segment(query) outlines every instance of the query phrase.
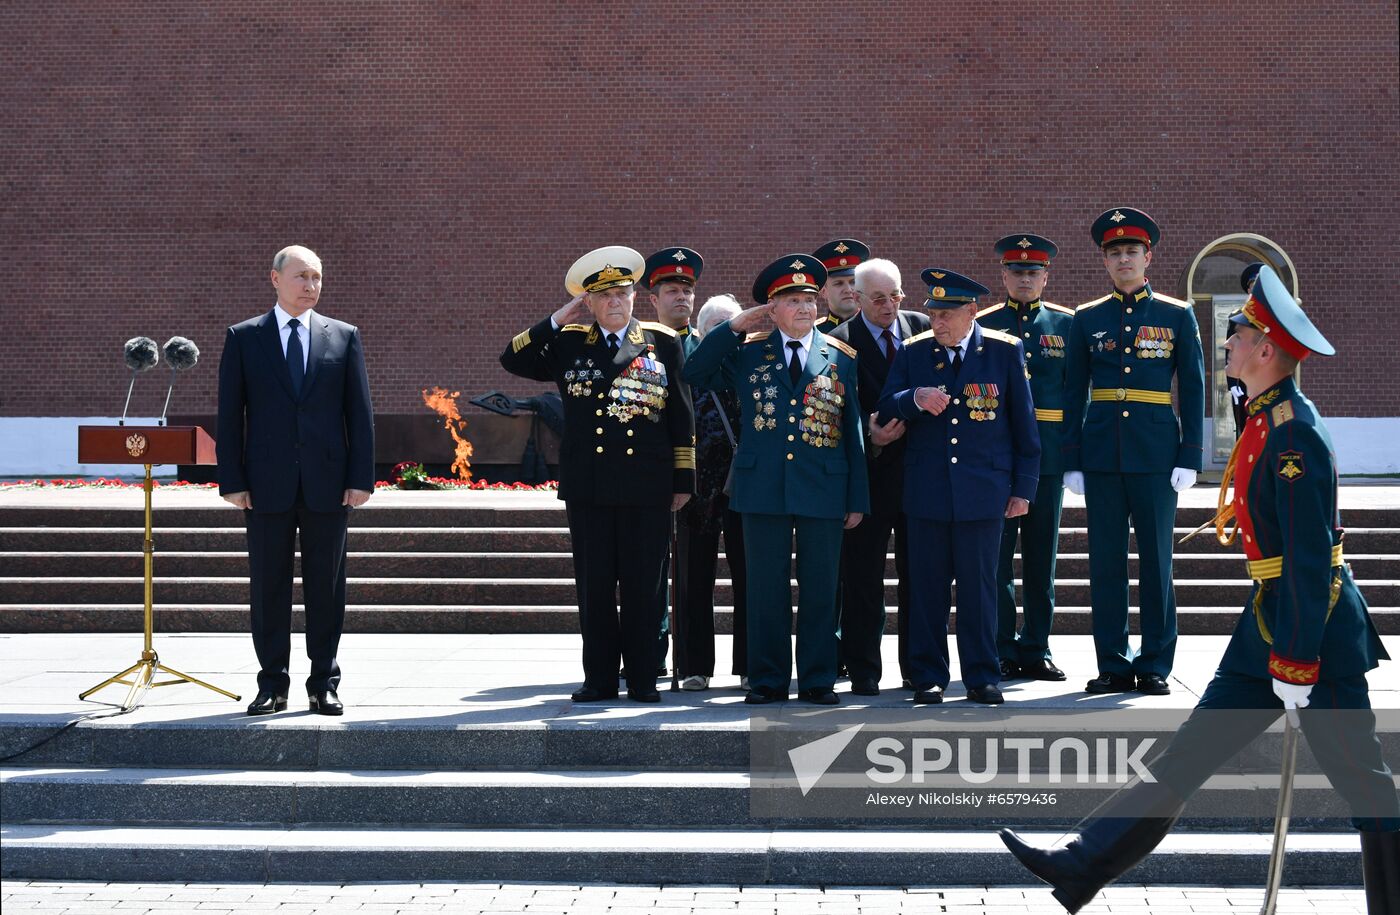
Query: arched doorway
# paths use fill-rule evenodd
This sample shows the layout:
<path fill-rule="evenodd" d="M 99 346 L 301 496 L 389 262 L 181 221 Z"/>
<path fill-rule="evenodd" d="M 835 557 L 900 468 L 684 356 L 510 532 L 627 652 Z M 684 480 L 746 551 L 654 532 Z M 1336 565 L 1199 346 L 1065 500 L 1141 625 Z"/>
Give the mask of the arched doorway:
<path fill-rule="evenodd" d="M 1261 261 L 1271 266 L 1300 302 L 1297 275 L 1291 260 L 1282 248 L 1266 237 L 1253 233 L 1240 232 L 1222 236 L 1201 249 L 1182 278 L 1177 293 L 1196 306 L 1204 306 L 1207 318 L 1201 321 L 1203 345 L 1206 349 L 1207 388 L 1212 421 L 1205 452 L 1206 467 L 1223 468 L 1236 439 L 1229 394 L 1225 378 L 1225 342 L 1229 335 L 1228 320 L 1230 313 L 1243 305 L 1247 298 L 1240 285 L 1240 274 L 1250 263 Z"/>

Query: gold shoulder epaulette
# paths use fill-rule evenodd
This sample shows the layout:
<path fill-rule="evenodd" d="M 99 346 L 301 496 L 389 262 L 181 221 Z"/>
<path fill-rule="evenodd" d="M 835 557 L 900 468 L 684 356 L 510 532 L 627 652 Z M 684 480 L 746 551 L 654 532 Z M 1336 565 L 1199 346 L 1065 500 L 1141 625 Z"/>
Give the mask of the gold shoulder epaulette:
<path fill-rule="evenodd" d="M 1042 306 L 1061 313 L 1073 315 L 1075 310 L 1058 304 L 1042 300 Z"/>
<path fill-rule="evenodd" d="M 1272 426 L 1276 427 L 1294 419 L 1294 409 L 1291 401 L 1286 400 L 1273 408 L 1271 412 Z"/>
<path fill-rule="evenodd" d="M 987 307 L 978 312 L 976 316 L 978 319 L 1002 309 L 1004 307 L 1004 303 L 999 303 Z"/>
<path fill-rule="evenodd" d="M 1001 342 L 1014 345 L 1020 341 L 1013 335 L 992 329 L 986 328 L 982 328 L 983 337 L 997 340 Z"/>
<path fill-rule="evenodd" d="M 769 335 L 769 332 L 751 332 L 746 335 L 743 341 L 744 344 L 751 343 L 767 339 Z"/>
<path fill-rule="evenodd" d="M 675 330 L 666 325 L 657 322 L 647 321 L 640 321 L 639 324 L 643 329 L 664 334 L 674 338 L 678 335 Z"/>
<path fill-rule="evenodd" d="M 856 350 L 848 344 L 838 339 L 824 335 L 827 342 L 852 358 L 856 358 L 857 354 Z"/>
<path fill-rule="evenodd" d="M 906 345 L 911 344 L 930 338 L 934 338 L 934 332 L 930 329 L 913 336 L 909 338 L 905 341 Z"/>
<path fill-rule="evenodd" d="M 1188 302 L 1171 297 L 1159 294 L 1154 291 L 1153 298 L 1160 301 L 1183 308 L 1187 308 L 1191 307 Z"/>
<path fill-rule="evenodd" d="M 1111 295 L 1106 295 L 1102 297 L 1082 304 L 1078 306 L 1077 311 L 1082 311 L 1103 303 L 1111 298 Z"/>
<path fill-rule="evenodd" d="M 590 329 L 590 325 L 580 324 L 568 324 L 563 327 L 560 332 L 565 331 L 586 332 Z"/>

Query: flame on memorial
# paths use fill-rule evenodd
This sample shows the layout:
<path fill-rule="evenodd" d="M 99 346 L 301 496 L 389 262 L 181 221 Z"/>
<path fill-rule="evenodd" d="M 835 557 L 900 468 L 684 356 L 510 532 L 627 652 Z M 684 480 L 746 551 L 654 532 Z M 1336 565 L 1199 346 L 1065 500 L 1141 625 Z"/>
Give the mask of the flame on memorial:
<path fill-rule="evenodd" d="M 455 444 L 455 459 L 450 468 L 463 481 L 471 481 L 470 460 L 473 453 L 473 445 L 461 435 L 467 424 L 460 414 L 457 403 L 460 392 L 448 392 L 445 388 L 435 387 L 430 390 L 425 389 L 421 392 L 426 406 L 444 418 L 444 427 L 451 435 Z"/>

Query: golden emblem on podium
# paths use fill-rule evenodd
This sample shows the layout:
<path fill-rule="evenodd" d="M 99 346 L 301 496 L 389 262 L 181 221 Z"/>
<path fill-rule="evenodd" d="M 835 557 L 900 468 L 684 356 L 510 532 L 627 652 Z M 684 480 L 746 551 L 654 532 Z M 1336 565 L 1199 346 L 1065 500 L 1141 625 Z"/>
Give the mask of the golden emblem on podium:
<path fill-rule="evenodd" d="M 147 438 L 143 435 L 138 433 L 134 433 L 126 437 L 125 442 L 127 453 L 132 457 L 139 457 L 147 451 L 148 443 Z"/>

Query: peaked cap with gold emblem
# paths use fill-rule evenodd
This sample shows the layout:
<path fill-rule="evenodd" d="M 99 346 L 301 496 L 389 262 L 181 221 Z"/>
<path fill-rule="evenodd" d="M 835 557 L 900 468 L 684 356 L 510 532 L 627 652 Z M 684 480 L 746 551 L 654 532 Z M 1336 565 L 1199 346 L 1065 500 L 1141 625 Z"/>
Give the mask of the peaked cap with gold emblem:
<path fill-rule="evenodd" d="M 576 260 L 567 273 L 565 283 L 567 292 L 573 296 L 618 286 L 634 284 L 641 278 L 645 262 L 641 254 L 634 249 L 624 246 L 606 246 L 589 252 Z"/>
<path fill-rule="evenodd" d="M 973 302 L 990 291 L 987 287 L 961 274 L 942 268 L 932 267 L 922 271 L 921 278 L 929 290 L 925 307 L 932 309 L 946 309 L 959 307 Z"/>
<path fill-rule="evenodd" d="M 854 239 L 838 239 L 821 246 L 812 255 L 820 259 L 829 276 L 842 276 L 852 274 L 859 263 L 869 258 L 871 253 L 869 247 L 862 242 Z"/>
<path fill-rule="evenodd" d="M 823 264 L 814 256 L 802 254 L 789 254 L 776 260 L 763 270 L 755 280 L 752 291 L 755 301 L 761 304 L 767 304 L 773 296 L 784 292 L 797 291 L 819 292 L 826 282 L 828 274 Z"/>
<path fill-rule="evenodd" d="M 1096 244 L 1102 248 L 1121 243 L 1136 243 L 1156 247 L 1160 237 L 1160 229 L 1154 220 L 1143 211 L 1129 207 L 1119 207 L 1105 211 L 1092 223 L 1091 234 Z"/>
<path fill-rule="evenodd" d="M 1020 233 L 1006 236 L 998 240 L 994 246 L 1003 266 L 1034 270 L 1046 268 L 1057 253 L 1057 246 L 1047 238 L 1029 233 Z"/>
<path fill-rule="evenodd" d="M 646 258 L 644 276 L 644 282 L 650 288 L 662 282 L 677 281 L 692 285 L 697 281 L 703 269 L 703 259 L 696 251 L 685 247 L 676 246 L 662 249 Z"/>
<path fill-rule="evenodd" d="M 1248 299 L 1240 312 L 1230 318 L 1231 323 L 1251 326 L 1267 335 L 1268 339 L 1300 361 L 1313 352 L 1327 357 L 1335 354 L 1335 348 L 1314 325 L 1273 269 L 1265 264 L 1260 268 Z"/>

